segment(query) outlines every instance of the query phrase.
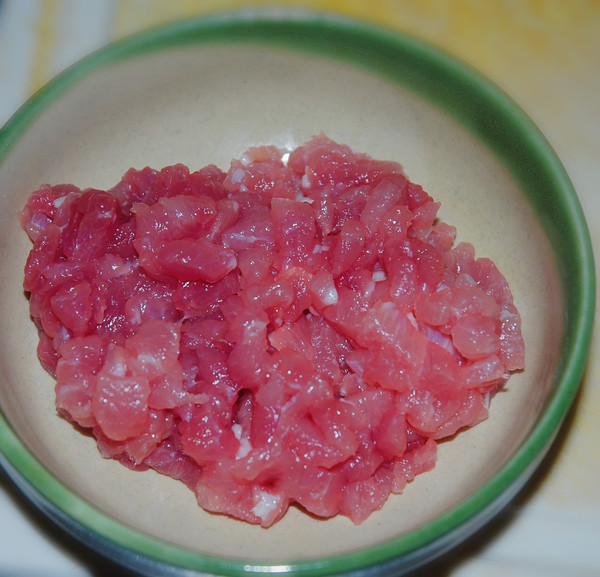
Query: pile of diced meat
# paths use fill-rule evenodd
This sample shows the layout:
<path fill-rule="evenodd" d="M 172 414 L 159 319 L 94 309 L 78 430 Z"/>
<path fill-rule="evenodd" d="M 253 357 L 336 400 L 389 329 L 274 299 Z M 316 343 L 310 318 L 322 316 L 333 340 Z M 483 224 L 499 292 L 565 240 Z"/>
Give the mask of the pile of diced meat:
<path fill-rule="evenodd" d="M 183 165 L 128 171 L 110 191 L 45 185 L 31 195 L 19 218 L 34 244 L 25 267 L 24 285 L 40 338 L 38 352 L 42 364 L 56 379 L 56 400 L 59 413 L 95 435 L 101 454 L 134 469 L 152 469 L 188 484 L 203 508 L 267 527 L 278 521 L 292 503 L 318 518 L 342 514 L 359 524 L 416 475 L 435 467 L 437 442 L 487 418 L 490 398 L 525 361 L 519 318 L 508 284 L 491 260 L 475 257 L 471 244 L 454 245 L 455 229 L 436 218 L 439 205 L 419 186 L 406 179 L 400 164 L 375 160 L 321 135 L 288 153 L 271 146 L 251 148 L 225 172 L 212 165 L 192 173 Z"/>

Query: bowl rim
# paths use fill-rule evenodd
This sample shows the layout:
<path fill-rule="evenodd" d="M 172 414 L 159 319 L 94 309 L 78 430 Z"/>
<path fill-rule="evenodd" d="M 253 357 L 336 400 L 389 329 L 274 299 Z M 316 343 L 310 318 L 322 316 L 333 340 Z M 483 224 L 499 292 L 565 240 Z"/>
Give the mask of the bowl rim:
<path fill-rule="evenodd" d="M 39 462 L 19 438 L 0 409 L 0 462 L 25 494 L 46 513 L 75 536 L 103 552 L 112 551 L 121 562 L 132 565 L 144 557 L 147 567 L 171 567 L 233 576 L 292 572 L 312 576 L 366 570 L 375 565 L 404 562 L 404 566 L 420 563 L 418 551 L 429 551 L 431 556 L 443 553 L 453 539 L 468 537 L 514 496 L 535 470 L 552 443 L 579 389 L 590 344 L 595 308 L 595 275 L 591 241 L 582 208 L 564 167 L 539 129 L 508 95 L 471 66 L 424 41 L 398 31 L 329 13 L 299 10 L 240 10 L 195 18 L 147 30 L 112 43 L 75 63 L 39 90 L 0 128 L 0 168 L 16 143 L 45 109 L 82 79 L 107 66 L 169 48 L 213 42 L 254 43 L 314 53 L 364 67 L 410 89 L 456 118 L 495 153 L 513 174 L 534 209 L 555 252 L 563 287 L 565 334 L 562 347 L 564 353 L 554 381 L 554 391 L 527 439 L 492 480 L 440 517 L 407 534 L 352 553 L 302 561 L 256 563 L 213 557 L 165 543 L 113 520 L 69 490 Z M 553 203 L 548 203 L 548 194 L 553 194 Z"/>

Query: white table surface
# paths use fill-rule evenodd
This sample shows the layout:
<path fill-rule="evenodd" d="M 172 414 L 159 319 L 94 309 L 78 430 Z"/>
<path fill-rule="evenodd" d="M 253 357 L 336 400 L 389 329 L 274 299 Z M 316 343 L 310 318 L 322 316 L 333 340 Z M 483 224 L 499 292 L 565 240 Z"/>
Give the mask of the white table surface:
<path fill-rule="evenodd" d="M 590 361 L 580 395 L 547 459 L 526 488 L 500 516 L 468 542 L 417 575 L 441 575 L 447 577 L 589 577 L 600 575 L 600 384 L 598 349 L 598 330 L 596 324 Z M 535 49 L 520 56 L 509 49 L 523 39 L 505 38 L 506 54 L 474 52 L 471 61 L 511 94 L 534 119 L 556 149 L 572 179 L 586 213 L 598 261 L 600 253 L 600 43 L 600 5 L 596 2 L 565 2 L 517 3 L 500 0 L 480 3 L 497 11 L 499 5 L 521 6 L 522 27 L 530 26 L 529 46 Z M 195 2 L 173 1 L 167 11 L 164 2 L 132 0 L 0 0 L 0 126 L 11 116 L 35 88 L 79 58 L 123 34 L 176 17 L 202 11 Z M 71 539 L 30 505 L 0 469 L 0 577 L 90 577 L 130 575 Z M 426 22 L 424 14 L 437 2 L 405 2 L 405 16 L 394 15 L 401 27 L 435 40 L 468 60 L 464 42 L 476 42 L 478 37 L 467 30 L 463 39 L 453 37 L 447 9 L 468 11 L 467 1 L 442 3 L 446 9 Z M 383 2 L 370 0 L 380 20 L 385 18 Z M 206 8 L 240 5 L 240 0 L 220 3 L 206 2 Z M 330 8 L 336 2 L 305 2 L 308 6 Z M 359 2 L 347 4 L 350 15 L 360 15 Z"/>

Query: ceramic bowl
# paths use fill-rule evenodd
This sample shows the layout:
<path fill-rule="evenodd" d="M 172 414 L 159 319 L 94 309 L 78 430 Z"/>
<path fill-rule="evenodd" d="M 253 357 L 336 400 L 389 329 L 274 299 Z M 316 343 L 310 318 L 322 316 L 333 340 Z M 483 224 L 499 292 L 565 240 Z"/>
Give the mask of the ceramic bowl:
<path fill-rule="evenodd" d="M 33 502 L 77 538 L 124 565 L 149 575 L 210 574 L 227 575 L 293 573 L 309 576 L 341 574 L 366 575 L 403 573 L 440 555 L 488 522 L 522 487 L 549 448 L 576 393 L 584 366 L 593 318 L 594 276 L 589 238 L 580 206 L 563 167 L 537 128 L 503 92 L 467 66 L 417 40 L 368 25 L 315 13 L 245 13 L 218 15 L 154 30 L 108 46 L 64 72 L 25 104 L 0 132 L 0 292 L 4 314 L 0 315 L 0 445 L 3 465 Z M 526 348 L 526 370 L 513 376 L 506 390 L 494 398 L 488 420 L 441 445 L 436 470 L 422 475 L 359 527 L 342 517 L 319 521 L 292 508 L 280 522 L 267 530 L 200 510 L 192 493 L 180 483 L 148 471 L 136 473 L 100 456 L 93 439 L 81 434 L 56 414 L 52 379 L 41 368 L 36 357 L 37 336 L 22 287 L 23 267 L 31 245 L 15 217 L 29 193 L 43 183 L 73 183 L 83 187 L 110 188 L 129 167 L 159 167 L 180 162 L 196 169 L 212 162 L 226 169 L 230 160 L 255 144 L 271 144 L 291 148 L 322 132 L 378 159 L 401 161 L 408 176 L 443 204 L 439 216 L 457 227 L 459 239 L 473 243 L 479 256 L 491 257 L 508 279 L 521 315 Z"/>

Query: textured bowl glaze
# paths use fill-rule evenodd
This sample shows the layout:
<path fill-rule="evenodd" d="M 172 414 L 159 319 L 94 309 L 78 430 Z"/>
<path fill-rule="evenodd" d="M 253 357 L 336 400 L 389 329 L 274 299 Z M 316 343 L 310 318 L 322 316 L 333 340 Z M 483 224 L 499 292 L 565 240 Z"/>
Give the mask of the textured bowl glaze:
<path fill-rule="evenodd" d="M 594 306 L 594 273 L 588 234 L 576 195 L 558 159 L 534 125 L 506 95 L 467 66 L 413 39 L 355 22 L 314 14 L 235 13 L 187 22 L 135 36 L 101 50 L 66 71 L 25 104 L 0 132 L 0 291 L 4 312 L 0 319 L 0 445 L 3 463 L 25 493 L 43 510 L 85 543 L 127 566 L 150 575 L 205 573 L 227 575 L 297 572 L 304 575 L 385 574 L 407 571 L 443 553 L 482 526 L 517 493 L 538 465 L 553 440 L 576 393 L 588 349 Z M 418 478 L 359 527 L 344 518 L 317 520 L 292 507 L 283 520 L 268 530 L 202 511 L 184 485 L 151 472 L 133 472 L 100 456 L 94 442 L 55 414 L 53 381 L 41 368 L 36 357 L 37 336 L 22 287 L 23 267 L 31 245 L 15 217 L 30 192 L 43 183 L 73 183 L 81 187 L 109 188 L 130 166 L 159 168 L 182 161 L 194 170 L 212 162 L 223 168 L 250 146 L 267 143 L 292 148 L 320 132 L 380 159 L 401 161 L 408 176 L 441 202 L 440 218 L 458 227 L 459 239 L 473 243 L 478 256 L 492 257 L 509 282 L 522 317 L 527 366 L 493 399 L 489 420 L 441 445 L 437 469 Z"/>

